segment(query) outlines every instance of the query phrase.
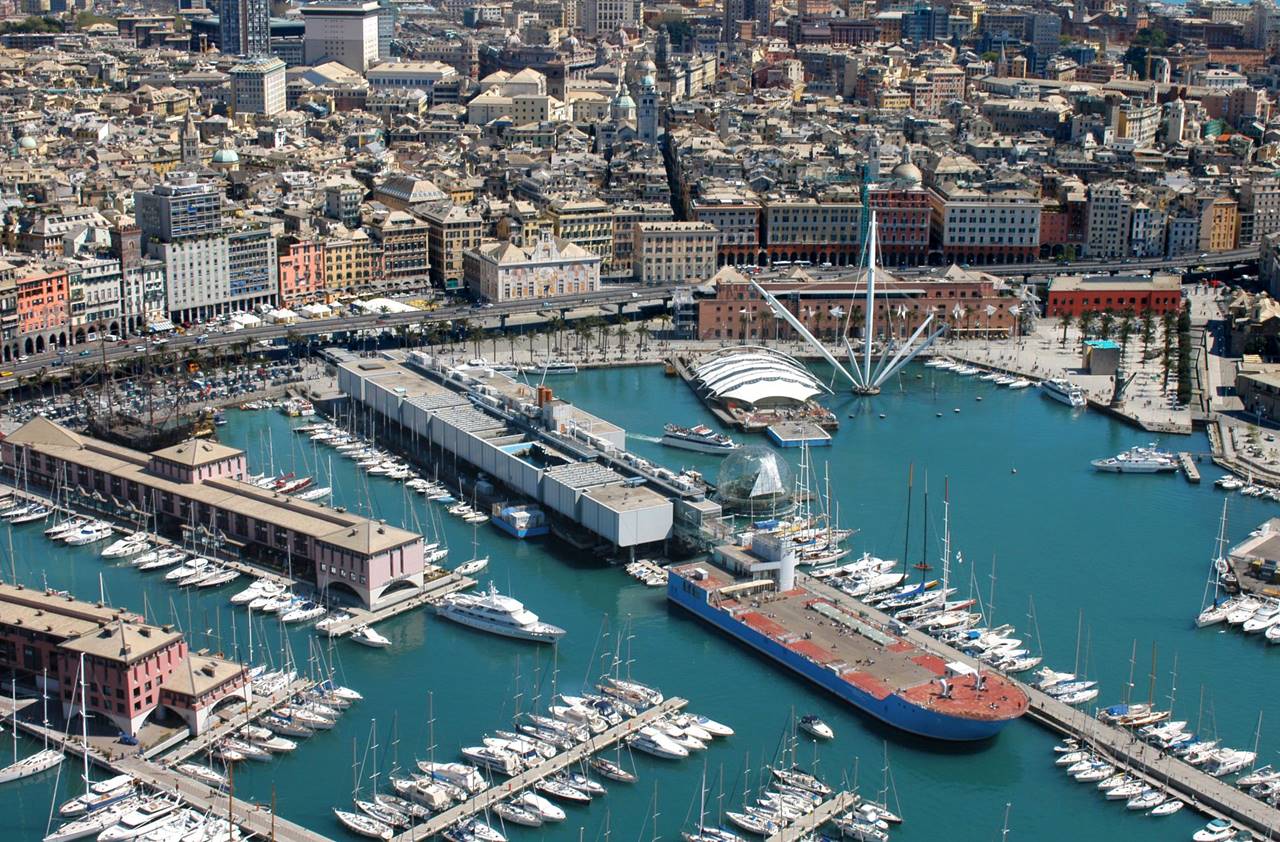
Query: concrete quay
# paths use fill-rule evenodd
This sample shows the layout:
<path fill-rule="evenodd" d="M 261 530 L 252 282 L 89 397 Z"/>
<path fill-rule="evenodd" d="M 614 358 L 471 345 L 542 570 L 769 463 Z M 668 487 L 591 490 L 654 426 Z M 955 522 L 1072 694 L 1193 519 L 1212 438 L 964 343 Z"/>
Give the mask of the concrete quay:
<path fill-rule="evenodd" d="M 412 842 L 430 837 L 472 817 L 499 802 L 535 785 L 540 781 L 572 765 L 585 761 L 592 755 L 609 747 L 655 720 L 678 711 L 688 704 L 687 700 L 674 696 L 645 711 L 566 751 L 559 753 L 535 767 L 489 788 L 466 800 L 395 836 L 391 842 Z"/>
<path fill-rule="evenodd" d="M 1174 757 L 1160 754 L 1155 748 L 1137 739 L 1131 731 L 1106 724 L 1031 687 L 1013 676 L 1008 676 L 1030 697 L 1028 715 L 1033 721 L 1060 734 L 1078 739 L 1119 767 L 1143 778 L 1151 784 L 1186 802 L 1188 806 L 1207 816 L 1226 819 L 1265 838 L 1280 827 L 1280 810 L 1250 796 L 1227 782 L 1214 778 Z M 805 588 L 842 606 L 847 610 L 886 625 L 902 628 L 893 618 L 806 574 L 797 574 Z M 899 635 L 922 649 L 952 661 L 960 661 L 976 669 L 991 670 L 989 666 L 917 630 L 906 628 Z"/>
<path fill-rule="evenodd" d="M 342 610 L 351 616 L 346 619 L 340 620 L 326 626 L 320 633 L 334 638 L 347 635 L 362 627 L 385 621 L 419 607 L 434 603 L 449 595 L 476 585 L 477 580 L 451 572 L 447 572 L 425 582 L 421 590 L 403 599 L 372 610 L 348 606 Z"/>

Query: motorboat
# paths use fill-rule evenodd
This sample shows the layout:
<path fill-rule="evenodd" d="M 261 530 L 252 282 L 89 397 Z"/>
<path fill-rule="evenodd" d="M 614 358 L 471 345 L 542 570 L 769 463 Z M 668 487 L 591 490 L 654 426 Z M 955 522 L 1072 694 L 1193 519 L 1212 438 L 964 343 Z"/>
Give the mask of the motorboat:
<path fill-rule="evenodd" d="M 109 524 L 102 521 L 94 521 L 78 530 L 64 535 L 62 539 L 65 543 L 71 546 L 82 546 L 98 542 L 107 538 L 114 534 L 114 528 Z"/>
<path fill-rule="evenodd" d="M 514 598 L 499 594 L 491 581 L 488 590 L 485 594 L 455 593 L 442 599 L 437 609 L 441 616 L 470 627 L 509 637 L 540 642 L 553 642 L 565 634 L 564 629 L 540 621 L 537 615 L 525 608 L 523 604 Z"/>
<path fill-rule="evenodd" d="M 1280 622 L 1280 601 L 1274 600 L 1266 600 L 1253 615 L 1241 625 L 1242 630 L 1247 634 L 1263 632 Z"/>
<path fill-rule="evenodd" d="M 574 803 L 589 803 L 592 799 L 591 795 L 573 787 L 562 781 L 554 778 L 545 778 L 534 785 L 536 790 L 558 800 Z"/>
<path fill-rule="evenodd" d="M 687 757 L 689 753 L 688 749 L 676 743 L 665 734 L 650 726 L 645 726 L 628 741 L 632 748 L 665 759 L 682 759 Z"/>
<path fill-rule="evenodd" d="M 1176 798 L 1172 798 L 1162 803 L 1151 810 L 1147 815 L 1158 817 L 1171 815 L 1181 810 L 1186 804 L 1182 801 Z"/>
<path fill-rule="evenodd" d="M 1087 399 L 1081 389 L 1065 379 L 1051 379 L 1042 381 L 1039 385 L 1040 390 L 1045 396 L 1074 408 L 1080 408 L 1087 405 Z"/>
<path fill-rule="evenodd" d="M 215 789 L 227 788 L 228 782 L 227 776 L 203 765 L 189 762 L 184 762 L 176 765 L 174 769 L 184 776 L 189 777 Z"/>
<path fill-rule="evenodd" d="M 1226 819 L 1214 818 L 1192 836 L 1193 842 L 1224 842 L 1233 838 L 1236 833 L 1236 828 Z"/>
<path fill-rule="evenodd" d="M 702 728 L 713 736 L 725 738 L 733 736 L 735 732 L 734 729 L 722 723 L 699 714 L 690 713 L 686 715 L 690 718 Z"/>
<path fill-rule="evenodd" d="M 44 837 L 42 842 L 70 842 L 88 837 L 95 838 L 108 828 L 117 824 L 124 816 L 129 814 L 142 804 L 142 799 L 134 796 L 81 816 L 61 826 Z"/>
<path fill-rule="evenodd" d="M 389 648 L 392 644 L 391 640 L 378 632 L 368 625 L 363 625 L 350 635 L 350 639 L 354 642 L 372 648 Z"/>
<path fill-rule="evenodd" d="M 817 739 L 826 740 L 830 740 L 834 738 L 834 733 L 830 726 L 821 719 L 815 715 L 805 715 L 800 718 L 797 723 L 799 728 Z"/>
<path fill-rule="evenodd" d="M 237 605 L 247 605 L 260 598 L 277 596 L 283 592 L 285 588 L 283 584 L 267 579 L 255 579 L 248 587 L 232 596 L 230 602 Z"/>
<path fill-rule="evenodd" d="M 328 611 L 324 606 L 312 601 L 306 600 L 280 615 L 281 622 L 289 623 L 309 622 L 323 617 Z"/>
<path fill-rule="evenodd" d="M 592 796 L 603 796 L 607 794 L 606 787 L 581 772 L 566 770 L 557 779 L 578 790 Z"/>
<path fill-rule="evenodd" d="M 509 777 L 519 774 L 523 769 L 524 765 L 519 756 L 513 752 L 503 749 L 485 745 L 464 747 L 459 751 L 464 758 L 480 767 L 489 769 Z"/>
<path fill-rule="evenodd" d="M 213 563 L 205 557 L 195 556 L 180 566 L 166 573 L 163 578 L 167 581 L 180 582 L 203 571 Z"/>
<path fill-rule="evenodd" d="M 551 821 L 564 821 L 566 817 L 565 811 L 545 798 L 531 791 L 525 791 L 512 799 L 513 802 L 537 814 L 544 822 Z"/>
<path fill-rule="evenodd" d="M 162 798 L 153 798 L 142 802 L 136 808 L 120 817 L 117 823 L 103 830 L 98 837 L 98 842 L 118 842 L 148 834 L 178 819 L 178 801 Z"/>
<path fill-rule="evenodd" d="M 149 535 L 144 532 L 135 532 L 106 546 L 99 554 L 104 558 L 123 558 L 138 554 L 150 548 Z"/>
<path fill-rule="evenodd" d="M 453 762 L 440 762 L 418 761 L 417 766 L 422 773 L 432 779 L 439 780 L 460 788 L 469 794 L 474 795 L 486 788 L 486 783 L 484 778 L 474 766 Z"/>
<path fill-rule="evenodd" d="M 1249 773 L 1240 777 L 1236 781 L 1236 785 L 1242 788 L 1246 789 L 1256 785 L 1280 781 L 1280 770 L 1275 769 L 1270 765 L 1266 765 L 1255 769 Z"/>

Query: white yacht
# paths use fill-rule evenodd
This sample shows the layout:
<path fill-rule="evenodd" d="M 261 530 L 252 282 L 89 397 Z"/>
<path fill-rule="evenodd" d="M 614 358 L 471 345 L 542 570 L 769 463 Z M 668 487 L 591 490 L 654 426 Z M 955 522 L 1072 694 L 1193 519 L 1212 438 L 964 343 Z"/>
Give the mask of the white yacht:
<path fill-rule="evenodd" d="M 1151 473 L 1176 471 L 1179 467 L 1176 455 L 1170 452 L 1158 450 L 1153 446 L 1135 446 L 1113 457 L 1102 459 L 1092 460 L 1091 464 L 1097 471 L 1123 473 Z"/>
<path fill-rule="evenodd" d="M 1247 620 L 1242 625 L 1242 630 L 1246 633 L 1253 633 L 1264 632 L 1274 625 L 1280 622 L 1280 601 L 1267 601 Z"/>
<path fill-rule="evenodd" d="M 1082 390 L 1065 379 L 1053 379 L 1043 381 L 1039 384 L 1039 388 L 1046 396 L 1072 407 L 1079 408 L 1087 405 L 1087 400 Z"/>
<path fill-rule="evenodd" d="M 726 454 L 737 450 L 740 446 L 729 436 L 717 433 L 706 425 L 698 425 L 691 427 L 684 427 L 674 424 L 665 425 L 661 443 L 667 446 L 677 448 L 701 452 Z"/>
<path fill-rule="evenodd" d="M 488 591 L 483 594 L 457 593 L 444 598 L 437 609 L 443 617 L 474 628 L 509 637 L 542 642 L 553 642 L 565 634 L 563 629 L 540 621 L 537 615 L 527 609 L 516 599 L 498 593 L 491 581 Z"/>

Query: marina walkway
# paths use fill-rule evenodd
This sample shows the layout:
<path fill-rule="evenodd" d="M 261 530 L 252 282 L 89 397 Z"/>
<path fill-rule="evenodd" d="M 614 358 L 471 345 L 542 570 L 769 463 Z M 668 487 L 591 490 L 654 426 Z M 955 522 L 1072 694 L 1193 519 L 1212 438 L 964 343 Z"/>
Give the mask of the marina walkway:
<path fill-rule="evenodd" d="M 559 753 L 537 766 L 491 787 L 393 838 L 392 842 L 410 842 L 431 837 L 467 819 L 501 801 L 572 765 L 585 761 L 592 755 L 627 737 L 652 721 L 680 710 L 687 705 L 687 700 L 673 697 L 566 751 Z"/>
<path fill-rule="evenodd" d="M 454 573 L 447 573 L 424 583 L 422 590 L 407 598 L 372 610 L 353 607 L 342 608 L 351 617 L 326 627 L 322 633 L 332 637 L 344 636 L 363 626 L 370 625 L 387 620 L 421 606 L 433 602 L 453 593 L 472 587 L 477 584 L 477 580 Z"/>
<path fill-rule="evenodd" d="M 851 792 L 843 791 L 836 793 L 833 797 L 817 806 L 813 811 L 779 832 L 769 837 L 765 842 L 795 842 L 803 838 L 808 834 L 815 831 L 825 823 L 858 805 L 858 796 Z"/>
<path fill-rule="evenodd" d="M 277 816 L 264 806 L 252 804 L 234 798 L 232 794 L 218 791 L 138 755 L 109 758 L 91 736 L 88 754 L 93 763 L 116 774 L 129 774 L 155 790 L 178 794 L 187 805 L 223 817 L 230 815 L 236 825 L 248 834 L 281 842 L 327 842 L 327 837 Z M 18 718 L 17 724 L 23 730 L 37 737 L 44 737 L 70 755 L 81 757 L 86 753 L 78 735 L 68 736 L 60 731 Z M 36 703 L 24 700 L 18 707 L 24 707 Z"/>
<path fill-rule="evenodd" d="M 327 842 L 328 838 L 293 822 L 277 817 L 267 806 L 244 802 L 227 793 L 212 789 L 173 770 L 137 757 L 130 757 L 113 764 L 116 771 L 132 775 L 155 789 L 178 794 L 186 804 L 216 816 L 228 817 L 247 834 L 279 842 Z"/>
<path fill-rule="evenodd" d="M 219 741 L 258 717 L 284 704 L 296 694 L 307 691 L 315 685 L 314 681 L 304 678 L 298 678 L 291 683 L 287 689 L 268 696 L 254 698 L 247 709 L 238 706 L 225 709 L 224 713 L 228 718 L 196 737 L 185 742 L 164 758 L 165 762 L 177 763 L 208 751 Z"/>
<path fill-rule="evenodd" d="M 1077 738 L 1108 758 L 1110 762 L 1187 802 L 1188 806 L 1205 815 L 1229 820 L 1264 837 L 1280 828 L 1280 811 L 1234 787 L 1228 782 L 1214 778 L 1174 757 L 1163 755 L 1127 730 L 1106 724 L 1035 689 L 1013 677 L 1009 676 L 1030 698 L 1028 716 L 1034 721 L 1061 734 Z M 851 611 L 887 625 L 901 626 L 889 616 L 805 574 L 797 574 L 805 589 L 823 596 Z M 960 661 L 976 669 L 990 670 L 988 666 L 917 630 L 906 629 L 902 636 L 919 647 L 951 661 Z"/>

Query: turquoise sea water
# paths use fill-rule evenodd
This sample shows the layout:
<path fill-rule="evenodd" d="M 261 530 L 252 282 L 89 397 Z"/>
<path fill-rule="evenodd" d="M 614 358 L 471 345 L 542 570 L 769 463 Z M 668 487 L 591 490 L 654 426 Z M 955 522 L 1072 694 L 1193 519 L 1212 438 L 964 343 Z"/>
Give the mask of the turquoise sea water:
<path fill-rule="evenodd" d="M 1077 656 L 1077 623 L 1084 612 L 1079 660 L 1105 687 L 1099 704 L 1122 699 L 1134 640 L 1138 641 L 1133 699 L 1147 698 L 1153 641 L 1158 645 L 1156 700 L 1167 704 L 1172 689 L 1176 714 L 1240 747 L 1251 747 L 1259 711 L 1264 711 L 1261 762 L 1280 761 L 1279 648 L 1243 634 L 1194 630 L 1222 501 L 1210 466 L 1200 488 L 1177 477 L 1095 475 L 1087 461 L 1152 438 L 1093 413 L 1075 414 L 1029 390 L 1016 392 L 916 366 L 900 391 L 866 401 L 840 395 L 829 401 L 843 422 L 831 448 L 813 450 L 816 474 L 828 470 L 843 524 L 859 529 L 850 546 L 893 558 L 903 554 L 907 466 L 916 465 L 911 562 L 920 552 L 923 474 L 929 472 L 930 557 L 937 558 L 944 477 L 949 477 L 954 544 L 966 560 L 952 575 L 963 591 L 973 579 L 988 597 L 995 558 L 995 617 L 1030 635 L 1027 606 L 1033 596 L 1048 663 L 1069 670 Z M 568 822 L 538 830 L 511 828 L 512 840 L 651 839 L 655 783 L 660 839 L 674 839 L 693 811 L 705 757 L 712 798 L 723 775 L 726 806 L 741 801 L 744 762 L 773 758 L 791 711 L 818 713 L 836 728 L 837 739 L 819 750 L 819 768 L 833 783 L 857 773 L 863 791 L 874 795 L 881 785 L 885 744 L 906 823 L 892 834 L 896 840 L 998 839 L 1007 801 L 1012 839 L 1184 840 L 1202 822 L 1189 811 L 1167 819 L 1150 819 L 1103 800 L 1092 787 L 1067 780 L 1050 762 L 1054 737 L 1026 720 L 1015 723 L 994 741 L 973 747 L 928 744 L 878 725 L 668 606 L 661 592 L 639 585 L 618 569 L 547 539 L 517 541 L 485 525 L 474 536 L 492 559 L 487 576 L 549 621 L 569 630 L 553 665 L 558 689 L 575 692 L 597 674 L 621 624 L 630 629 L 622 648 L 636 677 L 691 700 L 691 708 L 734 726 L 737 735 L 686 761 L 671 764 L 638 754 L 639 784 L 610 784 L 610 794 L 586 808 L 569 808 Z M 552 650 L 484 635 L 417 612 L 378 626 L 396 645 L 376 652 L 343 641 L 334 646 L 340 679 L 366 695 L 337 726 L 269 764 L 243 764 L 236 774 L 237 796 L 277 804 L 281 815 L 344 839 L 329 810 L 350 798 L 352 739 L 364 750 L 374 718 L 385 760 L 391 723 L 398 716 L 401 766 L 426 755 L 428 694 L 434 699 L 436 757 L 447 758 L 534 701 L 551 695 Z M 51 548 L 34 525 L 14 530 L 17 574 L 26 583 L 68 588 L 81 597 L 95 596 L 101 572 L 109 601 L 148 612 L 157 621 L 177 620 L 200 643 L 227 650 L 247 642 L 246 614 L 225 602 L 237 584 L 211 594 L 178 592 L 153 575 L 100 561 L 92 550 Z M 625 368 L 548 380 L 558 394 L 651 439 L 668 422 L 714 422 L 685 386 L 655 368 Z M 252 467 L 326 471 L 330 452 L 286 431 L 290 422 L 278 413 L 232 413 L 221 440 L 248 449 Z M 331 459 L 338 502 L 416 529 L 431 521 L 428 504 L 390 481 L 366 477 L 336 455 Z M 47 822 L 54 777 L 0 787 L 0 839 L 39 839 Z M 1238 541 L 1278 507 L 1236 495 L 1231 502 L 1229 537 Z M 714 477 L 716 457 L 671 450 L 636 436 L 632 448 L 667 464 L 696 466 Z M 437 510 L 456 564 L 470 557 L 473 529 Z M 305 662 L 313 632 L 295 629 L 289 636 L 295 658 Z M 1200 435 L 1163 441 L 1171 448 L 1206 451 Z M 267 648 L 279 652 L 278 633 L 267 629 Z M 801 747 L 801 758 L 813 762 L 813 748 Z"/>

